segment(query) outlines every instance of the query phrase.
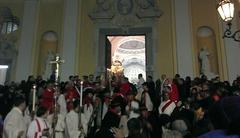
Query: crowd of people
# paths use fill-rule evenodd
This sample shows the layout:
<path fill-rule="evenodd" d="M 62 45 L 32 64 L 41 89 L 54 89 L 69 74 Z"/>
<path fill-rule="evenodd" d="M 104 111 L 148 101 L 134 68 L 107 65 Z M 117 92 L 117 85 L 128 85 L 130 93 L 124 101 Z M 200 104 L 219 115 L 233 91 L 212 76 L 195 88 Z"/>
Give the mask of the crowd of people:
<path fill-rule="evenodd" d="M 173 137 L 180 138 L 189 138 L 198 137 L 202 138 L 213 137 L 227 137 L 236 138 L 240 137 L 240 76 L 231 84 L 227 81 L 222 82 L 218 76 L 210 80 L 204 75 L 191 79 L 190 77 L 182 78 L 178 73 L 172 78 L 162 74 L 161 78 L 154 81 L 152 76 L 147 76 L 146 82 L 141 74 L 138 74 L 138 84 L 133 84 L 129 82 L 127 77 L 121 76 L 113 76 L 109 77 L 91 75 L 80 78 L 79 76 L 69 76 L 69 81 L 56 83 L 54 79 L 47 80 L 43 80 L 41 76 L 34 78 L 34 76 L 29 76 L 27 81 L 23 81 L 20 83 L 10 82 L 6 82 L 4 86 L 0 86 L 0 137 L 7 138 L 43 138 L 47 137 L 66 138 L 133 138 L 169 138 Z"/>

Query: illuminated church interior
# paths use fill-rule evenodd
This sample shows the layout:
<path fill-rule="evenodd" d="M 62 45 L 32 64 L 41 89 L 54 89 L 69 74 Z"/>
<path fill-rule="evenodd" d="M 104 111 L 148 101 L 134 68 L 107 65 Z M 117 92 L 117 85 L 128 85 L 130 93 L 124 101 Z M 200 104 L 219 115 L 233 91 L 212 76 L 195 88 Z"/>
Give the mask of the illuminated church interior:
<path fill-rule="evenodd" d="M 38 133 L 45 137 L 60 137 L 72 138 L 79 137 L 92 138 L 96 137 L 113 138 L 128 138 L 136 137 L 143 138 L 170 137 L 170 131 L 177 131 L 179 137 L 203 137 L 212 132 L 214 136 L 218 136 L 213 129 L 205 127 L 201 129 L 200 123 L 210 122 L 212 113 L 210 105 L 219 104 L 230 119 L 234 120 L 237 115 L 239 120 L 240 113 L 232 118 L 231 114 L 235 114 L 240 108 L 240 0 L 0 0 L 0 109 L 0 138 L 2 133 L 4 138 L 30 138 L 35 128 L 32 122 L 45 115 L 40 114 L 45 111 L 44 105 L 52 108 L 47 111 L 54 116 L 60 106 L 60 113 L 66 110 L 62 121 L 65 127 L 60 130 L 60 116 L 54 126 L 49 126 L 50 130 L 44 129 L 34 133 L 38 137 Z M 12 120 L 10 114 L 16 115 L 18 110 L 24 113 L 22 102 L 28 107 L 32 107 L 28 111 L 30 120 L 27 127 L 19 126 L 12 132 L 7 127 Z M 106 131 L 104 125 L 111 117 L 117 120 L 115 114 L 118 110 L 119 104 L 121 108 L 121 118 L 120 125 L 111 126 L 111 133 Z M 171 116 L 180 116 L 182 109 L 190 114 L 183 114 L 189 120 L 192 112 L 192 120 L 185 122 L 179 118 L 174 121 L 170 121 L 172 128 L 163 123 Z M 71 118 L 71 109 L 80 114 L 75 122 L 80 122 L 81 129 L 78 128 L 73 132 L 75 126 L 68 125 L 67 118 Z M 120 104 L 117 97 L 121 96 L 126 104 Z M 184 130 L 177 125 L 179 121 L 185 125 Z M 83 124 L 87 119 L 91 123 L 90 127 Z M 79 110 L 74 106 L 78 106 L 75 99 L 80 100 Z M 18 94 L 24 95 L 24 100 L 16 96 Z M 226 125 L 223 129 L 219 123 L 219 128 L 227 131 Z M 232 128 L 240 129 L 239 124 Z M 127 121 L 121 121 L 126 115 Z M 240 136 L 239 130 L 234 136 Z M 101 110 L 97 105 L 100 100 Z M 231 104 L 232 111 L 227 110 Z M 54 124 L 54 118 L 49 125 Z M 68 131 L 68 136 L 62 133 Z M 54 92 L 50 92 L 50 86 Z M 110 103 L 105 105 L 109 99 Z M 13 100 L 15 96 L 17 100 Z M 70 126 L 72 130 L 68 130 Z"/>

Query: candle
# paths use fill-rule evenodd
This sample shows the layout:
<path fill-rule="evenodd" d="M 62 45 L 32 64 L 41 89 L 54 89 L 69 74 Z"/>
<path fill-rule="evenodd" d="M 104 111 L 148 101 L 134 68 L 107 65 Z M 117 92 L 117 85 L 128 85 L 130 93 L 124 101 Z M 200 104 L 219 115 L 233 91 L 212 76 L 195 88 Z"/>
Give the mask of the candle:
<path fill-rule="evenodd" d="M 82 107 L 83 94 L 83 81 L 81 81 L 80 90 L 80 107 Z"/>
<path fill-rule="evenodd" d="M 35 111 L 35 107 L 36 99 L 36 85 L 33 85 L 33 98 L 32 107 L 32 111 Z"/>

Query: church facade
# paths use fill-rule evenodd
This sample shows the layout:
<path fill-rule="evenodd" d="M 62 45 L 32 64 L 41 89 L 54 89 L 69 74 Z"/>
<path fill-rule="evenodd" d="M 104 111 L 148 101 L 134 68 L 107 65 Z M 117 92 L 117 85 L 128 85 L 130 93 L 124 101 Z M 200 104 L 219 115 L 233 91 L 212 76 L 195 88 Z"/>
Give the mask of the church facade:
<path fill-rule="evenodd" d="M 10 33 L 1 31 L 5 28 L 1 23 L 0 57 L 0 65 L 9 65 L 8 76 L 8 80 L 22 81 L 29 75 L 36 75 L 49 76 L 52 72 L 52 68 L 48 66 L 50 60 L 57 54 L 66 61 L 60 67 L 60 79 L 67 80 L 69 75 L 76 74 L 80 75 L 99 74 L 105 72 L 107 51 L 105 47 L 106 43 L 105 38 L 109 35 L 122 35 L 126 36 L 145 35 L 146 51 L 146 74 L 154 76 L 155 80 L 163 74 L 167 74 L 167 76 L 173 76 L 177 73 L 183 76 L 199 76 L 206 68 L 201 65 L 203 61 L 208 70 L 204 73 L 210 77 L 219 76 L 223 80 L 233 81 L 240 73 L 240 44 L 230 39 L 223 39 L 222 36 L 226 26 L 220 18 L 216 9 L 217 1 L 207 0 L 10 0 L 0 0 L 0 23 L 4 22 L 3 18 L 5 17 L 6 13 L 10 13 L 19 20 L 18 28 Z M 239 27 L 239 19 L 237 15 L 232 23 L 234 29 Z M 236 5 L 236 16 L 239 12 L 238 2 Z M 200 53 L 205 49 L 205 54 Z"/>

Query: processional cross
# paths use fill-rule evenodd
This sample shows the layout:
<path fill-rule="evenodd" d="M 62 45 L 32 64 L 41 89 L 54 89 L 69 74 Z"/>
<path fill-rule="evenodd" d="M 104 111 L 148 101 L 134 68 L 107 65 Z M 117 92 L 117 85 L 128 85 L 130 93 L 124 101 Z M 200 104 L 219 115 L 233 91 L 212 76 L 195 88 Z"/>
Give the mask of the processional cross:
<path fill-rule="evenodd" d="M 58 119 L 57 114 L 57 98 L 58 100 L 57 92 L 58 88 L 57 88 L 59 84 L 58 85 L 59 81 L 59 69 L 61 64 L 65 62 L 63 59 L 62 61 L 58 55 L 56 55 L 55 60 L 50 61 L 50 64 L 56 64 L 55 75 L 55 85 L 54 100 L 54 117 L 56 121 L 55 122 L 53 126 L 53 138 L 54 138 L 57 136 L 55 135 L 56 131 L 56 123 Z"/>
<path fill-rule="evenodd" d="M 63 59 L 62 61 L 58 55 L 54 58 L 56 59 L 52 61 L 50 61 L 50 64 L 56 64 L 55 75 L 55 82 L 58 83 L 59 79 L 59 69 L 61 64 L 65 62 Z"/>

